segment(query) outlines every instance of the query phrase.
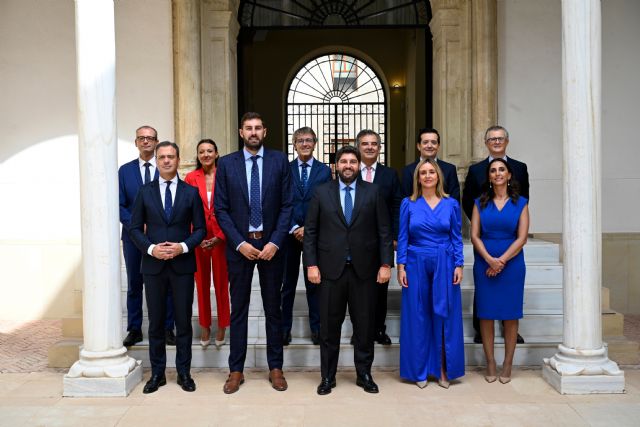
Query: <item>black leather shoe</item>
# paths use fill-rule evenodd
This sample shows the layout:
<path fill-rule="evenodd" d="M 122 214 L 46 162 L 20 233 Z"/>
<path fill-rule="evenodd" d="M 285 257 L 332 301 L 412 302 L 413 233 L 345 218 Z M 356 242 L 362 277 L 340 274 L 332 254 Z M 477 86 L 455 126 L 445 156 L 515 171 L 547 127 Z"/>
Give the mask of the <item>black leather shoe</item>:
<path fill-rule="evenodd" d="M 318 385 L 317 390 L 317 394 L 321 395 L 325 395 L 331 393 L 332 389 L 336 387 L 336 382 L 335 378 L 331 379 L 326 378 L 322 378 L 321 383 Z"/>
<path fill-rule="evenodd" d="M 478 332 L 476 332 L 474 336 L 473 342 L 477 344 L 482 344 L 482 337 L 480 333 Z"/>
<path fill-rule="evenodd" d="M 176 344 L 176 339 L 173 330 L 166 330 L 165 335 L 165 337 L 166 345 L 173 346 L 177 345 Z"/>
<path fill-rule="evenodd" d="M 524 344 L 525 342 L 524 338 L 519 334 L 517 334 L 517 344 Z"/>
<path fill-rule="evenodd" d="M 379 344 L 387 346 L 392 344 L 392 342 L 389 336 L 383 331 L 378 331 L 380 332 L 376 333 L 375 341 Z"/>
<path fill-rule="evenodd" d="M 125 338 L 123 342 L 123 346 L 128 347 L 130 347 L 142 341 L 143 340 L 143 336 L 141 331 L 139 330 L 130 330 Z"/>
<path fill-rule="evenodd" d="M 372 376 L 369 374 L 366 374 L 357 376 L 356 385 L 363 388 L 365 392 L 370 393 L 378 393 L 379 391 L 377 384 L 373 380 Z"/>
<path fill-rule="evenodd" d="M 166 378 L 164 374 L 162 375 L 152 375 L 148 382 L 145 385 L 143 391 L 144 394 L 149 394 L 157 391 L 159 387 L 166 385 Z"/>
<path fill-rule="evenodd" d="M 312 331 L 311 334 L 311 340 L 314 345 L 319 345 L 320 342 L 319 333 L 318 331 Z"/>
<path fill-rule="evenodd" d="M 179 384 L 183 390 L 189 392 L 193 392 L 196 390 L 196 386 L 194 381 L 190 375 L 188 374 L 178 374 L 177 382 L 178 386 Z"/>
<path fill-rule="evenodd" d="M 291 332 L 289 331 L 285 331 L 287 332 L 283 332 L 282 338 L 282 342 L 283 346 L 287 346 L 291 343 L 292 339 Z"/>

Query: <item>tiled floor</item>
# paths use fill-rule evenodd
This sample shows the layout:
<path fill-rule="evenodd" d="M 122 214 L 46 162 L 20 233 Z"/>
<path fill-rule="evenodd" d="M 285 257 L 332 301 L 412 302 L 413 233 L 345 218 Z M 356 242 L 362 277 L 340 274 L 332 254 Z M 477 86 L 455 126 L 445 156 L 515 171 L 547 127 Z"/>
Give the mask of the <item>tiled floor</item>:
<path fill-rule="evenodd" d="M 53 344 L 62 339 L 61 320 L 15 321 L 0 320 L 0 373 L 35 372 L 47 368 L 47 351 Z"/>

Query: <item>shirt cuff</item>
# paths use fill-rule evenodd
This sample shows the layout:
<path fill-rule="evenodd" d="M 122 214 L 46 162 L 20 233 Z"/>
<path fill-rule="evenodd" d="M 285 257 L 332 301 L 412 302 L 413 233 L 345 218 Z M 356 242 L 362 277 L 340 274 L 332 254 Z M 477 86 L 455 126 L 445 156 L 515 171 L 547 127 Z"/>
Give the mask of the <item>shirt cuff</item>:
<path fill-rule="evenodd" d="M 297 225 L 295 225 L 289 230 L 289 234 L 293 234 L 293 233 L 296 229 L 300 228 L 300 226 L 296 224 Z"/>
<path fill-rule="evenodd" d="M 152 254 L 153 250 L 154 249 L 156 245 L 155 244 L 151 244 L 148 249 L 147 252 L 148 255 L 153 256 Z"/>
<path fill-rule="evenodd" d="M 189 249 L 185 242 L 180 242 L 181 247 L 182 245 L 183 253 L 188 253 L 189 251 Z"/>
<path fill-rule="evenodd" d="M 280 249 L 278 245 L 277 245 L 273 242 L 268 242 L 274 245 L 279 251 Z"/>
<path fill-rule="evenodd" d="M 236 251 L 239 251 L 239 249 L 242 245 L 246 243 L 246 241 L 243 241 L 239 243 L 236 248 Z"/>

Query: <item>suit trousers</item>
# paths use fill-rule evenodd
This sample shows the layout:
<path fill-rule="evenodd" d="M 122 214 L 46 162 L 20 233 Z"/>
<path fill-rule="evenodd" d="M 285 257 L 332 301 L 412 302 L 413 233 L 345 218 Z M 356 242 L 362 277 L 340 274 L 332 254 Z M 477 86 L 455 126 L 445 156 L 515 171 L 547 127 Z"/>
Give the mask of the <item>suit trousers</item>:
<path fill-rule="evenodd" d="M 142 254 L 129 237 L 125 230 L 122 238 L 123 246 L 123 253 L 127 275 L 127 331 L 137 330 L 141 332 L 143 316 L 143 276 L 140 272 Z M 171 292 L 167 292 L 167 312 L 164 326 L 166 330 L 173 330 L 174 326 Z"/>
<path fill-rule="evenodd" d="M 200 326 L 204 328 L 210 328 L 212 322 L 211 311 L 210 288 L 212 271 L 217 311 L 217 324 L 218 328 L 225 328 L 229 326 L 230 322 L 229 281 L 225 251 L 226 247 L 225 242 L 221 242 L 211 250 L 205 250 L 198 246 L 195 250 L 197 269 L 195 276 L 197 290 L 199 322 Z"/>
<path fill-rule="evenodd" d="M 170 289 L 173 297 L 172 301 L 176 327 L 176 358 L 175 363 L 178 374 L 189 374 L 191 365 L 192 327 L 191 323 L 194 286 L 194 279 L 193 274 L 176 274 L 167 261 L 160 273 L 154 275 L 144 274 L 145 290 L 149 320 L 149 353 L 153 376 L 164 374 L 166 363 L 166 354 L 164 320 L 166 316 L 167 306 L 167 295 Z"/>
<path fill-rule="evenodd" d="M 303 248 L 302 243 L 297 240 L 293 235 L 289 235 L 287 239 L 285 270 L 281 293 L 282 321 L 282 329 L 283 333 L 291 331 L 293 318 L 292 314 L 299 274 L 300 260 Z M 303 267 L 303 275 L 305 283 L 309 320 L 309 324 L 311 332 L 319 332 L 320 328 L 320 320 L 318 304 L 319 296 L 319 286 L 311 283 L 308 280 L 306 268 Z"/>
<path fill-rule="evenodd" d="M 323 378 L 335 378 L 338 363 L 341 331 L 348 303 L 349 313 L 353 327 L 354 351 L 354 362 L 358 375 L 370 374 L 374 356 L 373 334 L 375 318 L 374 307 L 377 289 L 375 279 L 363 280 L 356 275 L 355 271 L 351 265 L 347 265 L 337 280 L 322 279 L 320 286 L 320 339 L 321 361 L 321 374 Z"/>
<path fill-rule="evenodd" d="M 238 252 L 232 256 L 227 255 L 230 281 L 231 312 L 229 370 L 243 372 L 247 349 L 248 320 L 253 274 L 256 264 L 258 269 L 261 295 L 265 314 L 267 345 L 267 360 L 269 369 L 282 369 L 283 361 L 283 350 L 281 329 L 282 319 L 280 305 L 281 299 L 280 295 L 284 266 L 284 251 L 278 250 L 273 258 L 268 261 L 260 260 L 256 261 L 248 260 Z M 246 241 L 261 251 L 268 240 L 264 236 L 262 240 L 247 239 Z"/>

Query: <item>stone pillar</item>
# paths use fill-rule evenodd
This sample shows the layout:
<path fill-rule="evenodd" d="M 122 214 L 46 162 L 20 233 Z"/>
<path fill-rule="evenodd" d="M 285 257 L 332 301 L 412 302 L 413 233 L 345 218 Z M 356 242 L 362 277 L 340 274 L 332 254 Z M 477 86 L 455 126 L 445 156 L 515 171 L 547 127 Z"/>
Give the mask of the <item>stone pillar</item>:
<path fill-rule="evenodd" d="M 174 86 L 174 109 L 176 142 L 181 150 L 181 169 L 191 168 L 195 163 L 197 142 L 202 139 L 201 76 L 200 25 L 200 0 L 172 0 L 173 40 Z"/>
<path fill-rule="evenodd" d="M 201 49 L 202 65 L 202 125 L 203 135 L 216 141 L 221 155 L 225 155 L 238 149 L 238 139 L 237 66 L 237 38 L 240 28 L 237 20 L 238 0 L 203 0 L 202 5 Z"/>
<path fill-rule="evenodd" d="M 142 379 L 141 363 L 128 356 L 126 348 L 122 347 L 121 322 L 120 259 L 117 166 L 117 142 L 115 100 L 115 37 L 113 0 L 76 0 L 75 5 L 80 176 L 82 246 L 84 283 L 83 298 L 83 318 L 84 344 L 80 350 L 80 358 L 63 378 L 63 396 L 126 396 Z"/>
<path fill-rule="evenodd" d="M 472 145 L 471 149 L 472 155 L 471 161 L 476 162 L 485 159 L 487 152 L 484 140 L 484 134 L 487 128 L 497 123 L 497 90 L 498 86 L 497 69 L 497 0 L 473 0 L 472 5 L 472 82 L 471 105 L 472 118 L 471 127 Z"/>
<path fill-rule="evenodd" d="M 601 304 L 601 128 L 601 19 L 600 0 L 562 0 L 563 86 L 563 128 L 564 140 L 563 163 L 563 180 L 564 338 L 555 356 L 544 360 L 543 377 L 561 394 L 622 393 L 625 385 L 624 374 L 613 361 L 609 360 L 606 346 L 602 341 Z"/>

